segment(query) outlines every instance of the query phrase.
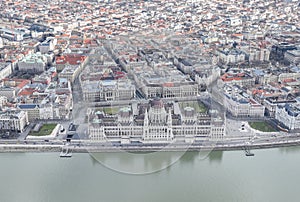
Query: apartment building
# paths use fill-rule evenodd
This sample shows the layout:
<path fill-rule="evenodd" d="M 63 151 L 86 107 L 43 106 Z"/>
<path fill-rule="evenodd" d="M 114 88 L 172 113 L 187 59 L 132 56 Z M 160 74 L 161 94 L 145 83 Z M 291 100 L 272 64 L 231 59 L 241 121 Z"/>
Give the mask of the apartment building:
<path fill-rule="evenodd" d="M 10 131 L 23 132 L 25 127 L 28 125 L 28 119 L 27 112 L 22 111 L 18 110 L 9 110 L 7 111 L 1 111 L 0 114 L 0 130 L 3 131 Z"/>

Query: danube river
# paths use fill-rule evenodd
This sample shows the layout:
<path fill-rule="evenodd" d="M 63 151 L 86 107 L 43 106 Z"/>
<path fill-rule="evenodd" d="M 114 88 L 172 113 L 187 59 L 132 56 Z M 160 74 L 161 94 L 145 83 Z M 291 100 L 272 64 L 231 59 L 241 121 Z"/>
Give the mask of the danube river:
<path fill-rule="evenodd" d="M 299 201 L 300 163 L 300 147 L 286 148 L 259 150 L 254 151 L 255 157 L 246 157 L 242 151 L 213 152 L 209 155 L 197 152 L 189 152 L 179 158 L 182 154 L 163 152 L 148 158 L 146 154 L 103 153 L 91 155 L 86 153 L 74 153 L 72 159 L 59 158 L 59 153 L 1 153 L 0 180 L 0 202 L 7 202 L 119 202 L 146 202 L 161 201 L 165 202 L 202 201 L 265 201 Z"/>

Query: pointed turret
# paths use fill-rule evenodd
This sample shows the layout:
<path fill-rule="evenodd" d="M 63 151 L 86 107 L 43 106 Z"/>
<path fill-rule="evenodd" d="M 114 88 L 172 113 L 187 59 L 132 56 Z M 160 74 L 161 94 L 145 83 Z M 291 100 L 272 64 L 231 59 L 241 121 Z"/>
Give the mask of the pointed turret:
<path fill-rule="evenodd" d="M 171 109 L 169 109 L 167 120 L 167 124 L 168 126 L 172 126 L 172 118 Z"/>
<path fill-rule="evenodd" d="M 148 111 L 148 109 L 145 110 L 144 119 L 144 126 L 148 126 L 149 124 Z"/>

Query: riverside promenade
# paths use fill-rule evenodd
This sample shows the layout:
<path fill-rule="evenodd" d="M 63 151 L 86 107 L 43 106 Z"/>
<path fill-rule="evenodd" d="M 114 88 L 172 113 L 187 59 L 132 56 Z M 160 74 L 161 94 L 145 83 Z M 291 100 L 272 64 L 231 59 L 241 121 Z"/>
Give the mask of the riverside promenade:
<path fill-rule="evenodd" d="M 26 144 L 19 142 L 12 141 L 3 143 L 4 142 L 0 143 L 0 152 L 60 152 L 64 148 L 68 147 L 74 152 L 86 153 L 89 152 L 139 152 L 172 151 L 213 151 L 211 150 L 218 151 L 240 150 L 251 149 L 257 149 L 276 148 L 281 147 L 300 146 L 300 137 L 298 134 L 297 136 L 279 137 L 280 138 L 266 139 L 252 140 L 251 142 L 247 141 L 206 141 L 189 144 L 187 143 L 176 143 L 164 144 L 122 144 L 100 143 L 94 143 L 90 141 L 86 140 L 77 140 L 67 145 L 63 142 L 56 141 L 54 142 L 42 142 L 44 141 L 27 142 Z"/>

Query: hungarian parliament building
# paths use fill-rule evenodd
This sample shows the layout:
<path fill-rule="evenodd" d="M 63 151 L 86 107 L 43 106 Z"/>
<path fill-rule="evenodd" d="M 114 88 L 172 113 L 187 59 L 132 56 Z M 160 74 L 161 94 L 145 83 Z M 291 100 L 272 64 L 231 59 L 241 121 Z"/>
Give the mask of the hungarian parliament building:
<path fill-rule="evenodd" d="M 89 121 L 88 128 L 89 136 L 91 140 L 105 142 L 104 141 L 126 143 L 138 142 L 147 143 L 165 143 L 177 141 L 182 141 L 190 143 L 208 138 L 217 139 L 222 139 L 224 135 L 224 120 L 212 116 L 207 111 L 199 110 L 198 103 L 197 101 L 191 102 L 182 102 L 182 103 L 174 101 L 170 102 L 165 102 L 158 98 L 145 102 L 139 102 L 120 107 L 97 108 L 89 110 L 88 121 Z"/>

